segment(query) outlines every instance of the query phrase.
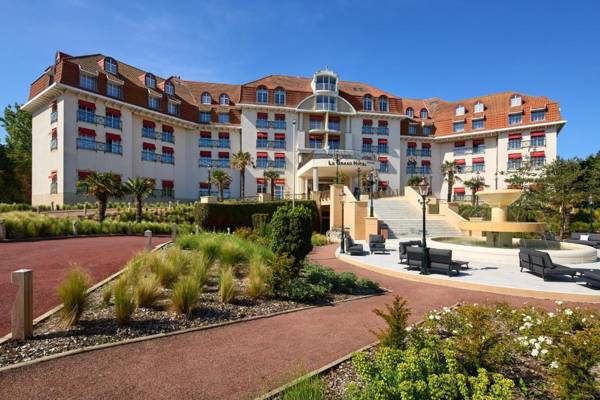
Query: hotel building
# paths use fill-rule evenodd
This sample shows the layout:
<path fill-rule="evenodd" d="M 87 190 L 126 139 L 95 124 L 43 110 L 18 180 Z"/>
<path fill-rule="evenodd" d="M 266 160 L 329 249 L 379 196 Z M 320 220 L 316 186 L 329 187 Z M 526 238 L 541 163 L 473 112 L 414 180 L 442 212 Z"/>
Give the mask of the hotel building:
<path fill-rule="evenodd" d="M 251 153 L 255 165 L 246 170 L 246 197 L 271 192 L 263 172 L 274 169 L 281 175 L 275 182 L 276 198 L 293 194 L 306 194 L 316 190 L 328 190 L 338 170 L 344 182 L 352 189 L 358 187 L 359 174 L 376 170 L 378 190 L 400 192 L 412 176 L 428 176 L 435 197 L 446 198 L 446 185 L 439 168 L 444 161 L 455 160 L 460 180 L 454 187 L 454 200 L 461 200 L 465 193 L 463 182 L 479 174 L 491 189 L 503 189 L 508 174 L 522 166 L 537 169 L 556 158 L 557 136 L 566 121 L 561 119 L 559 103 L 546 97 L 507 92 L 454 101 L 402 98 L 364 83 L 344 81 L 334 72 L 327 69 L 315 72 L 312 77 L 272 75 L 245 84 L 227 84 L 186 81 L 177 76 L 162 78 L 105 55 L 97 54 L 73 57 L 58 51 L 53 64 L 31 84 L 29 99 L 23 108 L 33 114 L 32 201 L 34 205 L 72 203 L 91 200 L 76 184 L 91 171 L 111 172 L 124 180 L 130 177 L 148 177 L 155 181 L 153 200 L 195 201 L 201 196 L 217 193 L 217 188 L 209 183 L 209 175 L 216 170 L 225 170 L 233 179 L 225 194 L 226 198 L 240 197 L 239 171 L 231 169 L 230 159 L 239 150 Z M 294 154 L 296 158 L 296 173 L 294 178 Z"/>

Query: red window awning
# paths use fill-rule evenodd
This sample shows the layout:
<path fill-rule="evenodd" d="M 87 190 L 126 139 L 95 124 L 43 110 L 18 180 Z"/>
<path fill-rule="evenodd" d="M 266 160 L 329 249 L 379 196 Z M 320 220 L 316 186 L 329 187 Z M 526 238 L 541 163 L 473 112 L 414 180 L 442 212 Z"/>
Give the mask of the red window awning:
<path fill-rule="evenodd" d="M 453 189 L 454 193 L 463 194 L 465 193 L 465 188 L 460 187 L 456 187 L 454 188 Z"/>
<path fill-rule="evenodd" d="M 280 185 L 284 185 L 285 183 L 285 179 L 283 178 L 279 178 L 275 180 L 275 184 Z"/>
<path fill-rule="evenodd" d="M 78 180 L 84 180 L 89 176 L 91 172 L 89 171 L 78 171 Z"/>
<path fill-rule="evenodd" d="M 422 160 L 421 163 L 422 166 L 430 166 L 431 164 L 430 160 Z"/>
<path fill-rule="evenodd" d="M 329 119 L 330 122 L 340 122 L 340 117 L 338 116 L 330 116 Z"/>
<path fill-rule="evenodd" d="M 535 151 L 537 152 L 532 152 L 530 153 L 530 157 L 545 157 L 545 152 L 543 151 Z"/>
<path fill-rule="evenodd" d="M 277 158 L 282 159 L 280 158 L 285 158 L 285 154 L 283 153 L 275 153 L 274 157 L 277 159 Z"/>
<path fill-rule="evenodd" d="M 455 164 L 458 165 L 465 165 L 465 159 L 457 159 L 459 160 L 455 160 Z"/>
<path fill-rule="evenodd" d="M 201 132 L 200 133 L 200 137 L 205 138 L 211 138 L 211 132 L 203 131 Z"/>
<path fill-rule="evenodd" d="M 218 137 L 224 139 L 228 139 L 230 137 L 229 132 L 219 132 Z"/>
<path fill-rule="evenodd" d="M 268 134 L 265 132 L 257 132 L 257 138 L 262 139 L 266 139 L 268 138 Z"/>
<path fill-rule="evenodd" d="M 372 126 L 372 120 L 368 119 L 364 119 L 363 122 L 363 126 Z"/>
<path fill-rule="evenodd" d="M 508 158 L 511 159 L 521 159 L 522 157 L 521 153 L 512 153 L 508 155 Z"/>
<path fill-rule="evenodd" d="M 408 142 L 407 146 L 410 148 L 416 148 L 417 146 L 416 142 Z"/>
<path fill-rule="evenodd" d="M 155 150 L 156 147 L 155 144 L 146 142 L 143 142 L 143 149 L 146 150 Z"/>
<path fill-rule="evenodd" d="M 287 118 L 285 118 L 285 114 L 284 114 L 279 113 L 275 114 L 275 120 L 282 121 L 283 121 Z"/>
<path fill-rule="evenodd" d="M 266 183 L 266 179 L 264 178 L 258 178 L 257 177 L 256 182 L 258 185 L 262 185 Z"/>
<path fill-rule="evenodd" d="M 370 138 L 363 138 L 362 141 L 363 144 L 370 144 L 372 143 L 372 139 Z"/>
<path fill-rule="evenodd" d="M 148 128 L 155 128 L 155 122 L 147 120 L 143 120 L 143 127 Z"/>
<path fill-rule="evenodd" d="M 121 117 L 121 111 L 117 109 L 107 107 L 106 109 L 106 113 L 107 115 L 111 115 L 117 117 Z"/>
<path fill-rule="evenodd" d="M 94 137 L 96 136 L 95 130 L 86 128 L 79 127 L 78 130 L 79 136 Z"/>
<path fill-rule="evenodd" d="M 473 164 L 484 163 L 485 163 L 485 161 L 484 157 L 476 157 L 478 158 L 473 158 L 472 161 Z"/>
<path fill-rule="evenodd" d="M 122 140 L 120 135 L 111 133 L 106 133 L 106 140 L 109 141 L 118 141 L 120 142 Z"/>
<path fill-rule="evenodd" d="M 545 136 L 545 131 L 539 131 L 535 132 L 531 132 L 531 137 L 540 137 Z"/>
<path fill-rule="evenodd" d="M 79 107 L 84 108 L 95 110 L 96 109 L 96 105 L 94 103 L 85 101 L 80 99 L 78 103 Z"/>
<path fill-rule="evenodd" d="M 57 136 L 57 128 L 53 128 L 50 132 L 49 135 L 53 136 Z"/>
<path fill-rule="evenodd" d="M 268 119 L 268 113 L 262 112 L 258 112 L 257 115 L 257 119 Z"/>
<path fill-rule="evenodd" d="M 484 139 L 473 139 L 473 146 L 484 144 Z"/>
<path fill-rule="evenodd" d="M 313 134 L 311 134 L 310 136 L 309 134 L 309 139 L 321 140 L 322 138 L 322 136 Z"/>
<path fill-rule="evenodd" d="M 319 121 L 323 120 L 323 116 L 321 115 L 311 115 L 310 118 L 311 121 Z"/>
<path fill-rule="evenodd" d="M 266 152 L 257 152 L 257 157 L 262 157 L 260 158 L 268 157 L 268 153 Z"/>
<path fill-rule="evenodd" d="M 378 122 L 378 126 L 381 127 L 387 127 L 388 125 L 388 121 L 384 120 L 379 120 Z"/>
<path fill-rule="evenodd" d="M 388 140 L 383 138 L 379 138 L 381 139 L 378 139 L 378 144 L 388 144 Z"/>
<path fill-rule="evenodd" d="M 218 154 L 219 158 L 227 158 L 228 160 L 229 156 L 229 152 L 219 152 Z"/>
<path fill-rule="evenodd" d="M 275 133 L 274 137 L 275 139 L 284 140 L 285 138 L 285 133 Z"/>
<path fill-rule="evenodd" d="M 174 132 L 174 128 L 172 126 L 166 125 L 163 124 L 162 127 L 162 131 L 165 132 L 173 133 Z"/>
<path fill-rule="evenodd" d="M 57 172 L 58 171 L 55 170 L 51 171 L 48 177 L 49 179 L 53 179 L 57 177 Z"/>
<path fill-rule="evenodd" d="M 162 187 L 165 188 L 173 188 L 174 186 L 174 182 L 170 180 L 163 180 L 162 183 Z"/>
<path fill-rule="evenodd" d="M 212 155 L 211 151 L 200 151 L 200 157 L 206 157 L 210 158 Z"/>
<path fill-rule="evenodd" d="M 162 153 L 165 154 L 172 154 L 174 153 L 174 149 L 171 147 L 163 146 L 162 149 Z"/>
<path fill-rule="evenodd" d="M 203 189 L 208 189 L 209 187 L 209 183 L 207 182 L 200 182 L 199 185 L 200 188 Z"/>
<path fill-rule="evenodd" d="M 384 156 L 380 156 L 379 158 L 379 162 L 387 162 L 388 160 L 388 158 Z"/>
<path fill-rule="evenodd" d="M 379 181 L 379 187 L 385 188 L 388 187 L 389 184 L 388 181 Z"/>
<path fill-rule="evenodd" d="M 457 141 L 459 142 L 454 142 L 454 147 L 463 147 L 467 144 L 466 143 L 465 141 Z"/>
<path fill-rule="evenodd" d="M 520 133 L 512 133 L 514 134 L 509 134 L 509 139 L 520 139 L 522 138 L 522 134 Z"/>
<path fill-rule="evenodd" d="M 425 149 L 425 148 L 429 149 L 427 148 L 431 148 L 431 144 L 429 143 L 422 143 L 421 146 L 421 148 Z"/>

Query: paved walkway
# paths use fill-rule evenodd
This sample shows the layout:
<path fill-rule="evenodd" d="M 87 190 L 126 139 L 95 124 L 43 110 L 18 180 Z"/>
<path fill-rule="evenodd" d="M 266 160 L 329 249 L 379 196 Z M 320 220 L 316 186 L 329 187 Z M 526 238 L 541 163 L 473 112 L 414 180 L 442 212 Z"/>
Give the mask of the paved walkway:
<path fill-rule="evenodd" d="M 11 271 L 21 268 L 29 268 L 33 270 L 34 290 L 34 317 L 39 316 L 60 303 L 58 299 L 56 288 L 72 262 L 82 266 L 90 274 L 93 284 L 120 270 L 123 265 L 134 253 L 143 249 L 146 240 L 142 237 L 115 236 L 114 237 L 75 238 L 56 240 L 47 240 L 5 243 L 0 243 L 0 337 L 10 332 L 11 311 L 17 287 L 11 283 L 10 276 Z M 156 237 L 152 239 L 154 245 L 166 242 L 168 237 Z"/>
<path fill-rule="evenodd" d="M 301 369 L 310 370 L 318 368 L 373 341 L 374 337 L 370 330 L 381 326 L 381 321 L 370 311 L 392 301 L 394 293 L 382 296 L 263 319 L 205 331 L 194 332 L 71 356 L 11 371 L 0 373 L 0 398 L 21 399 L 55 399 L 59 398 L 96 399 L 142 398 L 149 399 L 250 399 L 294 378 Z M 313 260 L 340 270 L 353 271 L 362 276 L 377 280 L 385 287 L 406 298 L 413 311 L 412 321 L 420 319 L 426 311 L 459 302 L 479 302 L 504 300 L 516 305 L 524 304 L 529 299 L 455 289 L 402 280 L 359 269 L 334 258 L 334 246 L 316 249 L 312 256 Z M 530 303 L 552 308 L 555 304 L 549 301 L 531 300 Z"/>

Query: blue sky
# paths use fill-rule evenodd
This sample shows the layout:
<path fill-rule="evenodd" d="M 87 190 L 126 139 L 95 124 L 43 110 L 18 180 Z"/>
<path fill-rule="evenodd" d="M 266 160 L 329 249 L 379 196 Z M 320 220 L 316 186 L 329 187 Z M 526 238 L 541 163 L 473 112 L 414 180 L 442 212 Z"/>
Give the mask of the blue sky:
<path fill-rule="evenodd" d="M 26 100 L 29 85 L 52 60 L 57 49 L 73 55 L 103 53 L 163 76 L 178 75 L 185 79 L 237 83 L 250 81 L 269 74 L 309 75 L 326 65 L 338 72 L 343 80 L 365 81 L 402 97 L 422 98 L 436 97 L 452 100 L 509 90 L 535 95 L 546 95 L 560 102 L 564 119 L 569 121 L 559 136 L 559 154 L 564 157 L 585 156 L 600 149 L 600 133 L 598 125 L 600 82 L 600 1 L 442 1 L 422 0 L 372 1 L 230 1 L 224 0 L 168 3 L 155 1 L 28 1 L 20 2 L 1 0 L 5 12 L 0 31 L 4 39 L 0 69 L 0 106 Z"/>

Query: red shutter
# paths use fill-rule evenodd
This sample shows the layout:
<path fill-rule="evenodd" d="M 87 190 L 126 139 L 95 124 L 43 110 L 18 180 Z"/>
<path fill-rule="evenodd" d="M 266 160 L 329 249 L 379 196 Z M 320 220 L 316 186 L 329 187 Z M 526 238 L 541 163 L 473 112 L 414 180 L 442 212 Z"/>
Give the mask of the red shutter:
<path fill-rule="evenodd" d="M 431 148 L 431 144 L 429 143 L 422 143 L 421 146 L 421 148 L 425 149 L 425 148 L 429 149 L 427 148 Z"/>
<path fill-rule="evenodd" d="M 388 121 L 384 120 L 379 120 L 378 122 L 378 126 L 381 127 L 387 127 L 388 125 Z"/>
<path fill-rule="evenodd" d="M 173 188 L 174 186 L 174 182 L 170 180 L 163 180 L 162 183 L 162 188 Z"/>
<path fill-rule="evenodd" d="M 228 160 L 229 156 L 229 152 L 219 152 L 218 154 L 219 158 L 227 158 Z"/>
<path fill-rule="evenodd" d="M 459 142 L 454 142 L 454 147 L 464 147 L 466 145 L 465 141 L 457 141 Z"/>
<path fill-rule="evenodd" d="M 268 138 L 268 134 L 265 132 L 257 132 L 257 138 L 262 139 L 266 139 Z"/>
<path fill-rule="evenodd" d="M 485 163 L 485 159 L 483 157 L 479 157 L 477 158 L 473 158 L 472 161 L 473 164 L 481 163 Z"/>
<path fill-rule="evenodd" d="M 165 154 L 172 154 L 174 153 L 174 149 L 171 147 L 163 146 L 162 149 L 162 153 Z"/>
<path fill-rule="evenodd" d="M 115 141 L 121 141 L 121 136 L 117 134 L 110 133 L 106 133 L 106 140 Z"/>
<path fill-rule="evenodd" d="M 285 114 L 275 114 L 275 120 L 282 121 L 283 121 L 287 118 L 285 118 Z"/>
<path fill-rule="evenodd" d="M 91 129 L 79 127 L 78 130 L 79 136 L 95 137 L 96 135 L 95 131 Z"/>
<path fill-rule="evenodd" d="M 224 139 L 228 139 L 230 136 L 228 132 L 219 132 L 218 137 Z"/>
<path fill-rule="evenodd" d="M 465 189 L 466 188 L 456 187 L 453 189 L 454 193 L 459 193 L 459 194 L 463 193 L 463 194 L 465 193 Z"/>
<path fill-rule="evenodd" d="M 257 157 L 268 157 L 268 153 L 266 152 L 257 152 Z"/>
<path fill-rule="evenodd" d="M 120 110 L 107 107 L 106 109 L 106 113 L 107 115 L 111 115 L 117 117 L 121 117 L 121 112 Z"/>
<path fill-rule="evenodd" d="M 285 158 L 285 154 L 283 153 L 275 153 L 275 158 Z"/>
<path fill-rule="evenodd" d="M 372 139 L 370 138 L 363 138 L 362 142 L 365 144 L 370 144 L 372 143 Z"/>
<path fill-rule="evenodd" d="M 173 133 L 174 132 L 174 128 L 172 126 L 166 125 L 163 124 L 162 127 L 162 131 L 165 132 Z"/>
<path fill-rule="evenodd" d="M 531 137 L 538 137 L 545 136 L 545 131 L 539 131 L 535 132 L 531 132 Z"/>
<path fill-rule="evenodd" d="M 388 160 L 388 158 L 384 156 L 381 156 L 377 159 L 379 159 L 379 162 L 387 162 Z"/>
<path fill-rule="evenodd" d="M 430 166 L 431 164 L 430 160 L 422 160 L 421 163 L 422 166 Z"/>
<path fill-rule="evenodd" d="M 535 151 L 537 152 L 532 152 L 530 153 L 530 157 L 545 157 L 545 152 L 543 151 Z"/>
<path fill-rule="evenodd" d="M 415 142 L 408 142 L 407 146 L 410 148 L 416 148 L 417 146 Z"/>
<path fill-rule="evenodd" d="M 275 182 L 277 185 L 284 185 L 285 183 L 285 179 L 281 178 L 278 179 L 276 179 Z"/>
<path fill-rule="evenodd" d="M 388 140 L 383 138 L 382 139 L 378 139 L 378 144 L 383 145 L 383 144 L 387 144 L 388 142 Z"/>
<path fill-rule="evenodd" d="M 80 101 L 78 103 L 79 107 L 84 108 L 95 110 L 96 109 L 96 105 L 93 103 L 82 100 L 78 100 Z"/>
<path fill-rule="evenodd" d="M 473 139 L 473 146 L 484 144 L 484 139 Z"/>
<path fill-rule="evenodd" d="M 463 159 L 457 159 L 459 160 L 455 160 L 455 164 L 458 165 L 465 165 L 465 160 Z"/>
<path fill-rule="evenodd" d="M 155 128 L 155 123 L 152 121 L 147 120 L 143 120 L 143 127 L 148 128 Z"/>
<path fill-rule="evenodd" d="M 515 133 L 513 134 L 509 134 L 509 139 L 520 139 L 522 138 L 522 134 L 520 133 Z"/>
<path fill-rule="evenodd" d="M 151 143 L 143 142 L 143 149 L 146 150 L 152 150 L 154 151 L 156 147 L 155 144 Z"/>
<path fill-rule="evenodd" d="M 200 133 L 200 137 L 205 138 L 211 138 L 211 132 L 203 131 L 201 132 Z"/>
<path fill-rule="evenodd" d="M 521 159 L 522 157 L 521 153 L 512 153 L 508 155 L 508 158 L 511 159 Z"/>
<path fill-rule="evenodd" d="M 275 133 L 274 138 L 277 139 L 281 139 L 279 140 L 285 139 L 285 133 Z"/>
<path fill-rule="evenodd" d="M 257 115 L 257 119 L 268 119 L 268 113 L 262 112 L 258 112 Z"/>
<path fill-rule="evenodd" d="M 363 126 L 372 126 L 372 120 L 368 119 L 364 119 L 363 122 Z"/>
<path fill-rule="evenodd" d="M 212 157 L 212 155 L 211 151 L 200 151 L 200 156 L 203 157 L 208 157 L 208 158 Z"/>

